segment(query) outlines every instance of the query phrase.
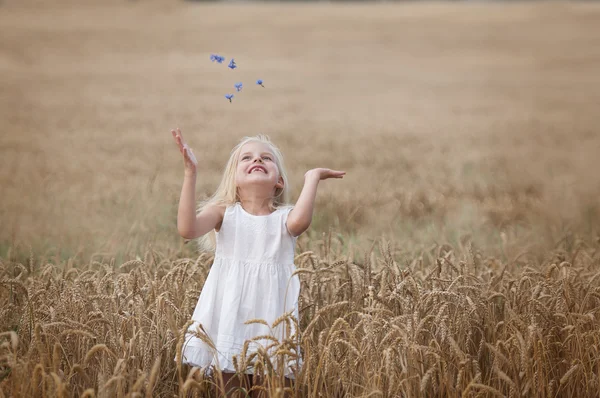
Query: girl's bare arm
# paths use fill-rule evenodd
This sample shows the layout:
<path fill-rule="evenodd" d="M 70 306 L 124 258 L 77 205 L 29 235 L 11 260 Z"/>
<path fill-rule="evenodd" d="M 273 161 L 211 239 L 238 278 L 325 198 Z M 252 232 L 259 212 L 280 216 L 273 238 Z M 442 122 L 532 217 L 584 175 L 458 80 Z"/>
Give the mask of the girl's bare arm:
<path fill-rule="evenodd" d="M 197 161 L 193 153 L 184 141 L 180 129 L 171 131 L 175 141 L 184 158 L 184 180 L 180 197 L 177 219 L 177 226 L 179 234 L 186 239 L 192 239 L 203 235 L 215 228 L 221 223 L 223 216 L 223 209 L 218 206 L 208 206 L 196 216 L 196 207 L 195 190 L 197 166 Z"/>
<path fill-rule="evenodd" d="M 342 178 L 346 173 L 343 171 L 339 171 L 323 168 L 316 168 L 308 171 L 305 175 L 305 182 L 298 200 L 293 210 L 289 214 L 287 220 L 287 227 L 289 232 L 294 236 L 298 236 L 304 232 L 310 226 L 312 219 L 317 189 L 319 181 L 330 178 Z"/>
<path fill-rule="evenodd" d="M 177 226 L 179 234 L 184 238 L 189 239 L 193 239 L 201 236 L 220 226 L 224 215 L 224 209 L 222 206 L 210 205 L 204 208 L 200 213 L 196 215 L 195 200 L 195 184 L 196 176 L 186 174 L 184 180 L 179 203 L 177 221 Z"/>

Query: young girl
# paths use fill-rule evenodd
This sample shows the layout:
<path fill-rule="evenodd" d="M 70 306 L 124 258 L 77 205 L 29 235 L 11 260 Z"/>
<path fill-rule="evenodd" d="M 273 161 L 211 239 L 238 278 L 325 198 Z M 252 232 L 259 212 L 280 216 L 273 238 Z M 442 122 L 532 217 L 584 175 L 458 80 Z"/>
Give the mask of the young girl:
<path fill-rule="evenodd" d="M 195 206 L 195 186 L 198 163 L 178 128 L 171 133 L 183 156 L 185 172 L 177 216 L 177 227 L 181 236 L 188 239 L 203 237 L 206 244 L 209 231 L 215 231 L 215 258 L 202 290 L 192 318 L 194 322 L 186 335 L 182 355 L 183 363 L 207 369 L 212 366 L 221 370 L 228 390 L 239 381 L 231 376 L 236 372 L 232 357 L 241 354 L 245 341 L 257 336 L 272 335 L 280 341 L 284 339 L 284 321 L 276 331 L 261 323 L 244 323 L 252 319 L 262 319 L 270 325 L 279 317 L 291 311 L 298 319 L 298 302 L 300 283 L 297 275 L 292 276 L 294 270 L 294 250 L 297 237 L 305 231 L 311 223 L 317 187 L 320 180 L 343 177 L 346 172 L 320 168 L 306 172 L 304 186 L 295 207 L 288 205 L 288 183 L 281 152 L 266 136 L 246 137 L 232 150 L 220 184 L 215 194 L 196 211 Z M 214 345 L 217 352 L 193 333 L 201 326 Z M 261 344 L 265 348 L 271 341 L 262 339 L 248 346 L 248 357 Z M 293 378 L 292 369 L 287 365 L 283 371 L 286 377 Z"/>

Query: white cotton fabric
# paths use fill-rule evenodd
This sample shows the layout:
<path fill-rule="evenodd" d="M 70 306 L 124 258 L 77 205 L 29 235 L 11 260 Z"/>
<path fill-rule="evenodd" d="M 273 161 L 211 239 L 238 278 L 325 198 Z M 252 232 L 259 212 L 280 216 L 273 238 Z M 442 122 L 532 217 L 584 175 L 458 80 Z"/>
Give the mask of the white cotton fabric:
<path fill-rule="evenodd" d="M 298 320 L 298 302 L 300 283 L 297 275 L 292 275 L 295 270 L 294 259 L 296 239 L 288 232 L 286 222 L 291 207 L 282 208 L 268 215 L 256 216 L 246 212 L 239 203 L 226 208 L 220 230 L 216 234 L 216 245 L 215 258 L 202 290 L 192 317 L 193 323 L 187 333 L 182 352 L 182 362 L 212 371 L 212 366 L 226 372 L 236 372 L 231 356 L 240 356 L 245 341 L 259 335 L 271 335 L 281 341 L 285 338 L 285 321 L 272 331 L 266 325 L 255 323 L 245 325 L 246 320 L 263 319 L 270 325 L 281 315 L 291 311 Z M 191 334 L 200 325 L 216 347 L 217 353 L 201 340 Z M 247 356 L 258 349 L 259 344 L 266 348 L 272 341 L 263 339 L 249 345 Z M 293 379 L 292 371 L 300 365 L 300 361 L 285 365 L 284 374 Z M 252 373 L 252 369 L 247 369 L 245 373 Z"/>

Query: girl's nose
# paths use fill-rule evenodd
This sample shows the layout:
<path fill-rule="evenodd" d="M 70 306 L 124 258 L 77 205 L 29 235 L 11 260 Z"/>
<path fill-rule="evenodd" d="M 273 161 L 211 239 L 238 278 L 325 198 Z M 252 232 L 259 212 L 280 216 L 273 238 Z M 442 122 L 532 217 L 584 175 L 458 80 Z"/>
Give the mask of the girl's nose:
<path fill-rule="evenodd" d="M 263 162 L 261 157 L 257 157 L 259 158 L 255 158 L 254 162 L 257 162 L 258 161 L 262 163 Z"/>

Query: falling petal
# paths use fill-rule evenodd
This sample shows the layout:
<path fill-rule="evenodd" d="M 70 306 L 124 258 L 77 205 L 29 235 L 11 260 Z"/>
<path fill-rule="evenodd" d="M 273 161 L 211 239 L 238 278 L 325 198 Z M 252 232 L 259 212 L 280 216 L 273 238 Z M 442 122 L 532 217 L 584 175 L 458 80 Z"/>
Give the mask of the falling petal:
<path fill-rule="evenodd" d="M 222 63 L 225 59 L 225 58 L 217 54 L 212 54 L 211 53 L 210 58 L 212 62 Z"/>

